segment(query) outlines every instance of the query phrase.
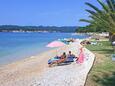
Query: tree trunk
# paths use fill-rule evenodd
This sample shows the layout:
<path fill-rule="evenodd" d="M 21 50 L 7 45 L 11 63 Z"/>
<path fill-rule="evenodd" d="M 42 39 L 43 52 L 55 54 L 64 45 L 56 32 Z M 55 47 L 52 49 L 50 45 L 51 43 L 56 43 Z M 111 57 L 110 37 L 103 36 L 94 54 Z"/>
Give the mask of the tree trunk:
<path fill-rule="evenodd" d="M 113 34 L 111 38 L 112 43 L 114 40 L 115 42 L 115 35 Z"/>
<path fill-rule="evenodd" d="M 109 41 L 112 41 L 112 34 L 113 33 L 109 32 Z"/>

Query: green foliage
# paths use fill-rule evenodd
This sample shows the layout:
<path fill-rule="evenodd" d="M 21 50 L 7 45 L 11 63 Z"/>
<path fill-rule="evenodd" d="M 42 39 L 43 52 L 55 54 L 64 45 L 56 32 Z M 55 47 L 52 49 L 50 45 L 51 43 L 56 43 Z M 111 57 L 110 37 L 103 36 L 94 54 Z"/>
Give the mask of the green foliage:
<path fill-rule="evenodd" d="M 112 61 L 111 54 L 112 54 L 114 53 L 110 42 L 108 41 L 99 41 L 97 42 L 103 44 L 101 45 L 87 45 L 86 47 L 90 50 L 91 50 L 95 53 L 96 57 L 95 62 L 92 69 L 89 74 L 88 77 L 88 81 L 85 83 L 90 82 L 85 86 L 114 86 L 115 84 L 115 61 Z"/>
<path fill-rule="evenodd" d="M 108 32 L 103 28 L 100 29 L 98 26 L 98 28 L 90 25 L 83 27 L 78 27 L 78 29 L 76 29 L 76 32 L 82 33 L 87 32 L 100 32 L 98 33 L 103 32 Z M 93 29 L 92 30 L 92 28 L 93 28 Z"/>
<path fill-rule="evenodd" d="M 23 32 L 30 31 L 36 32 L 39 31 L 43 31 L 56 32 L 75 32 L 75 31 L 77 27 L 75 26 L 65 26 L 61 27 L 51 26 L 24 26 L 10 25 L 1 25 L 0 28 L 0 32 L 4 32 L 4 31 L 8 32 L 17 31 L 25 31 Z"/>
<path fill-rule="evenodd" d="M 105 31 L 112 32 L 110 33 L 115 33 L 115 1 L 113 0 L 106 0 L 106 4 L 105 2 L 102 2 L 102 0 L 97 0 L 97 1 L 102 7 L 102 9 L 97 9 L 99 8 L 87 2 L 86 5 L 87 5 L 93 9 L 94 10 L 90 10 L 86 9 L 87 12 L 90 13 L 90 17 L 89 15 L 90 19 L 88 20 L 84 19 L 80 19 L 80 21 L 87 22 L 91 24 L 89 25 L 93 27 L 89 27 L 93 29 L 94 29 L 95 32 L 95 28 L 97 31 L 97 28 L 103 29 L 102 32 L 105 28 Z"/>

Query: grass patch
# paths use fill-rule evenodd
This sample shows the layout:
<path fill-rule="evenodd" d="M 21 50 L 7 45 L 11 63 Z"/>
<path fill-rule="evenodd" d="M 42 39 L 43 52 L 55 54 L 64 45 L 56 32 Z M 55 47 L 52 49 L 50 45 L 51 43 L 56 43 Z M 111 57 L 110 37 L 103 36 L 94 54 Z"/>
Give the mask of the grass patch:
<path fill-rule="evenodd" d="M 85 47 L 92 51 L 95 51 L 99 53 L 106 54 L 112 54 L 113 53 L 113 49 L 110 42 L 108 41 L 97 41 L 97 45 L 88 45 Z"/>
<path fill-rule="evenodd" d="M 87 83 L 86 81 L 86 86 L 115 86 L 115 61 L 112 61 L 111 54 L 115 53 L 113 51 L 113 49 L 110 42 L 108 41 L 98 41 L 97 45 L 86 45 L 86 49 L 87 48 L 95 53 L 96 57 L 96 59 L 93 67 L 88 76 Z"/>

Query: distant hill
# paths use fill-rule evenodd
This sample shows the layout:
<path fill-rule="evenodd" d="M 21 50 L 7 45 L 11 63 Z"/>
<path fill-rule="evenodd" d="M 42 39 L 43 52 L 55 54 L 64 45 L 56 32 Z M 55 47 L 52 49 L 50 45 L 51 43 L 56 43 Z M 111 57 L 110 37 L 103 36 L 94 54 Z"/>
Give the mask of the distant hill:
<path fill-rule="evenodd" d="M 75 32 L 75 31 L 77 27 L 75 26 L 64 26 L 60 27 L 54 26 L 24 26 L 10 25 L 1 25 L 0 28 L 0 32 L 7 32 L 18 31 L 22 32 L 21 31 L 25 32 L 30 31 L 37 32 L 42 31 L 55 32 Z"/>

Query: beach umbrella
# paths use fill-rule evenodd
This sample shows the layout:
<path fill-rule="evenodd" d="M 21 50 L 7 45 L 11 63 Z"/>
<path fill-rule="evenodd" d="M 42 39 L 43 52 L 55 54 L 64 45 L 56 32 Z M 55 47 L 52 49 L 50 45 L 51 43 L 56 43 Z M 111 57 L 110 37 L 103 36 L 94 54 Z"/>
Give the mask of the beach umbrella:
<path fill-rule="evenodd" d="M 45 47 L 52 47 L 50 48 L 56 47 L 60 47 L 66 45 L 66 44 L 60 41 L 54 41 L 50 43 Z"/>
<path fill-rule="evenodd" d="M 50 43 L 45 47 L 51 47 L 52 48 L 65 46 L 66 44 L 60 41 L 54 41 Z M 57 51 L 58 51 L 58 50 L 57 49 Z"/>

